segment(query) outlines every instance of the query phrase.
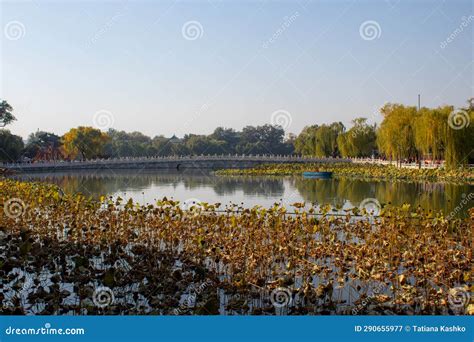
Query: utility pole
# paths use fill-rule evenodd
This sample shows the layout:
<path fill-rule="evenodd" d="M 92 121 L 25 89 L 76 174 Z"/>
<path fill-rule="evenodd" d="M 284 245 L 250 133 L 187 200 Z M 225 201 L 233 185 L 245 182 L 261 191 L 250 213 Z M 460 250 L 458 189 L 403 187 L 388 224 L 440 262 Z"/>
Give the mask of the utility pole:
<path fill-rule="evenodd" d="M 420 111 L 421 105 L 421 96 L 422 95 L 418 94 L 418 112 Z M 418 152 L 416 152 L 418 161 L 418 168 L 421 169 L 421 156 L 418 155 Z"/>

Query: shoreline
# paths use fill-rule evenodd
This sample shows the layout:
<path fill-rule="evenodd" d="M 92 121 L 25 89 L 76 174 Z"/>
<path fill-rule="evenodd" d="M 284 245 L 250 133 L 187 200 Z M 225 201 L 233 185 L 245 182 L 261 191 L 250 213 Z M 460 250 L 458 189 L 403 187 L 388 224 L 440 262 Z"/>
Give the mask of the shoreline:
<path fill-rule="evenodd" d="M 224 169 L 213 172 L 217 175 L 236 176 L 241 176 L 245 175 L 252 176 L 291 176 L 302 175 L 303 172 L 316 170 L 321 171 L 329 171 L 334 173 L 334 178 L 341 177 L 346 177 L 370 180 L 398 180 L 440 182 L 451 182 L 474 185 L 474 168 L 462 168 L 454 170 L 448 170 L 443 168 L 437 169 L 416 169 L 398 168 L 392 165 L 384 165 L 343 163 L 331 165 L 319 164 L 307 164 L 303 165 L 294 163 L 292 164 L 283 164 L 273 165 L 267 164 L 251 169 Z"/>

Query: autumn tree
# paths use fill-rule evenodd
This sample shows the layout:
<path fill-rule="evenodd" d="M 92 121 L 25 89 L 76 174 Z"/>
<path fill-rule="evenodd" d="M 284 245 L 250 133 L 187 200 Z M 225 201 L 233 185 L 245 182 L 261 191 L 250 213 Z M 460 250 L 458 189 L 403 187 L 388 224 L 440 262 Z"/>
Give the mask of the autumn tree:
<path fill-rule="evenodd" d="M 63 148 L 65 155 L 72 159 L 80 158 L 81 159 L 87 159 L 96 158 L 102 156 L 104 151 L 104 148 L 109 139 L 108 135 L 97 129 L 90 127 L 79 126 L 68 131 L 62 138 Z"/>

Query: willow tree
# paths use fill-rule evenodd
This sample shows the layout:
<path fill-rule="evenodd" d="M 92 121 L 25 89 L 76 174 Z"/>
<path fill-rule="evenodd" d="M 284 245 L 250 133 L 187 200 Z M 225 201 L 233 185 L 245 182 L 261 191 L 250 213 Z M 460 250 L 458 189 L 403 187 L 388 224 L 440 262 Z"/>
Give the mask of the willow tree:
<path fill-rule="evenodd" d="M 316 137 L 315 133 L 319 126 L 315 125 L 310 126 L 306 126 L 300 133 L 295 140 L 295 152 L 302 155 L 314 155 L 314 148 L 316 144 Z"/>
<path fill-rule="evenodd" d="M 329 125 L 327 129 L 325 127 L 324 132 L 321 128 L 318 132 L 319 133 L 317 137 L 319 142 L 320 142 L 321 150 L 325 156 L 330 156 L 335 157 L 340 154 L 337 143 L 337 139 L 340 134 L 344 133 L 345 129 L 344 125 L 340 122 L 334 122 Z"/>
<path fill-rule="evenodd" d="M 387 104 L 381 108 L 381 113 L 384 118 L 378 131 L 377 140 L 379 151 L 392 160 L 394 159 L 398 161 L 405 158 L 417 158 L 418 155 L 415 142 L 414 123 L 418 116 L 418 113 L 416 107 L 405 106 L 400 104 Z"/>
<path fill-rule="evenodd" d="M 329 125 L 325 124 L 319 126 L 317 125 L 305 127 L 295 140 L 295 151 L 300 154 L 321 157 L 335 156 L 339 154 L 337 142 L 337 137 L 344 132 L 345 128 L 341 122 L 335 122 Z"/>
<path fill-rule="evenodd" d="M 339 135 L 337 139 L 338 149 L 343 157 L 370 157 L 376 148 L 376 126 L 367 124 L 367 118 L 357 118 L 352 121 L 353 127 L 344 133 Z"/>
<path fill-rule="evenodd" d="M 444 158 L 445 150 L 447 139 L 446 135 L 447 115 L 452 111 L 452 107 L 441 107 L 434 109 L 422 108 L 419 112 L 415 120 L 414 130 L 415 134 L 415 143 L 417 150 L 419 150 L 424 157 L 430 157 L 435 160 Z"/>
<path fill-rule="evenodd" d="M 353 143 L 350 139 L 350 135 L 349 131 L 339 135 L 337 139 L 338 148 L 340 153 L 342 157 L 351 157 L 355 156 L 355 152 Z"/>
<path fill-rule="evenodd" d="M 468 100 L 469 105 L 465 108 L 463 108 L 453 111 L 448 111 L 453 107 L 446 107 L 443 113 L 446 119 L 445 132 L 446 144 L 445 159 L 447 168 L 454 168 L 463 166 L 474 158 L 474 125 L 470 124 L 474 122 L 474 108 L 472 99 Z"/>

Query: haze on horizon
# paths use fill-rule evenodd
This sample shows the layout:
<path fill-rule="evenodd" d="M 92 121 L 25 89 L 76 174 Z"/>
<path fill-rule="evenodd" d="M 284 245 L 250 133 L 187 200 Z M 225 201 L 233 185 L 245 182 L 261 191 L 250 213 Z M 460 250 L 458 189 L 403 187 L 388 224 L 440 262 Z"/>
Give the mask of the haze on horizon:
<path fill-rule="evenodd" d="M 421 94 L 422 106 L 435 107 L 446 104 L 462 107 L 473 94 L 473 32 L 474 22 L 472 2 L 467 0 L 443 1 L 284 1 L 280 2 L 234 1 L 110 1 L 49 2 L 36 0 L 31 2 L 4 1 L 0 3 L 2 28 L 0 73 L 1 77 L 0 97 L 13 105 L 17 121 L 7 128 L 25 138 L 37 129 L 62 134 L 75 126 L 111 126 L 117 130 L 139 131 L 150 136 L 160 135 L 209 134 L 218 126 L 240 129 L 245 126 L 272 123 L 272 113 L 285 113 L 285 131 L 298 134 L 306 125 L 342 121 L 348 127 L 352 118 L 364 116 L 372 123 L 382 121 L 377 109 L 387 102 L 417 105 L 417 95 Z M 97 123 L 98 115 L 106 121 Z"/>

